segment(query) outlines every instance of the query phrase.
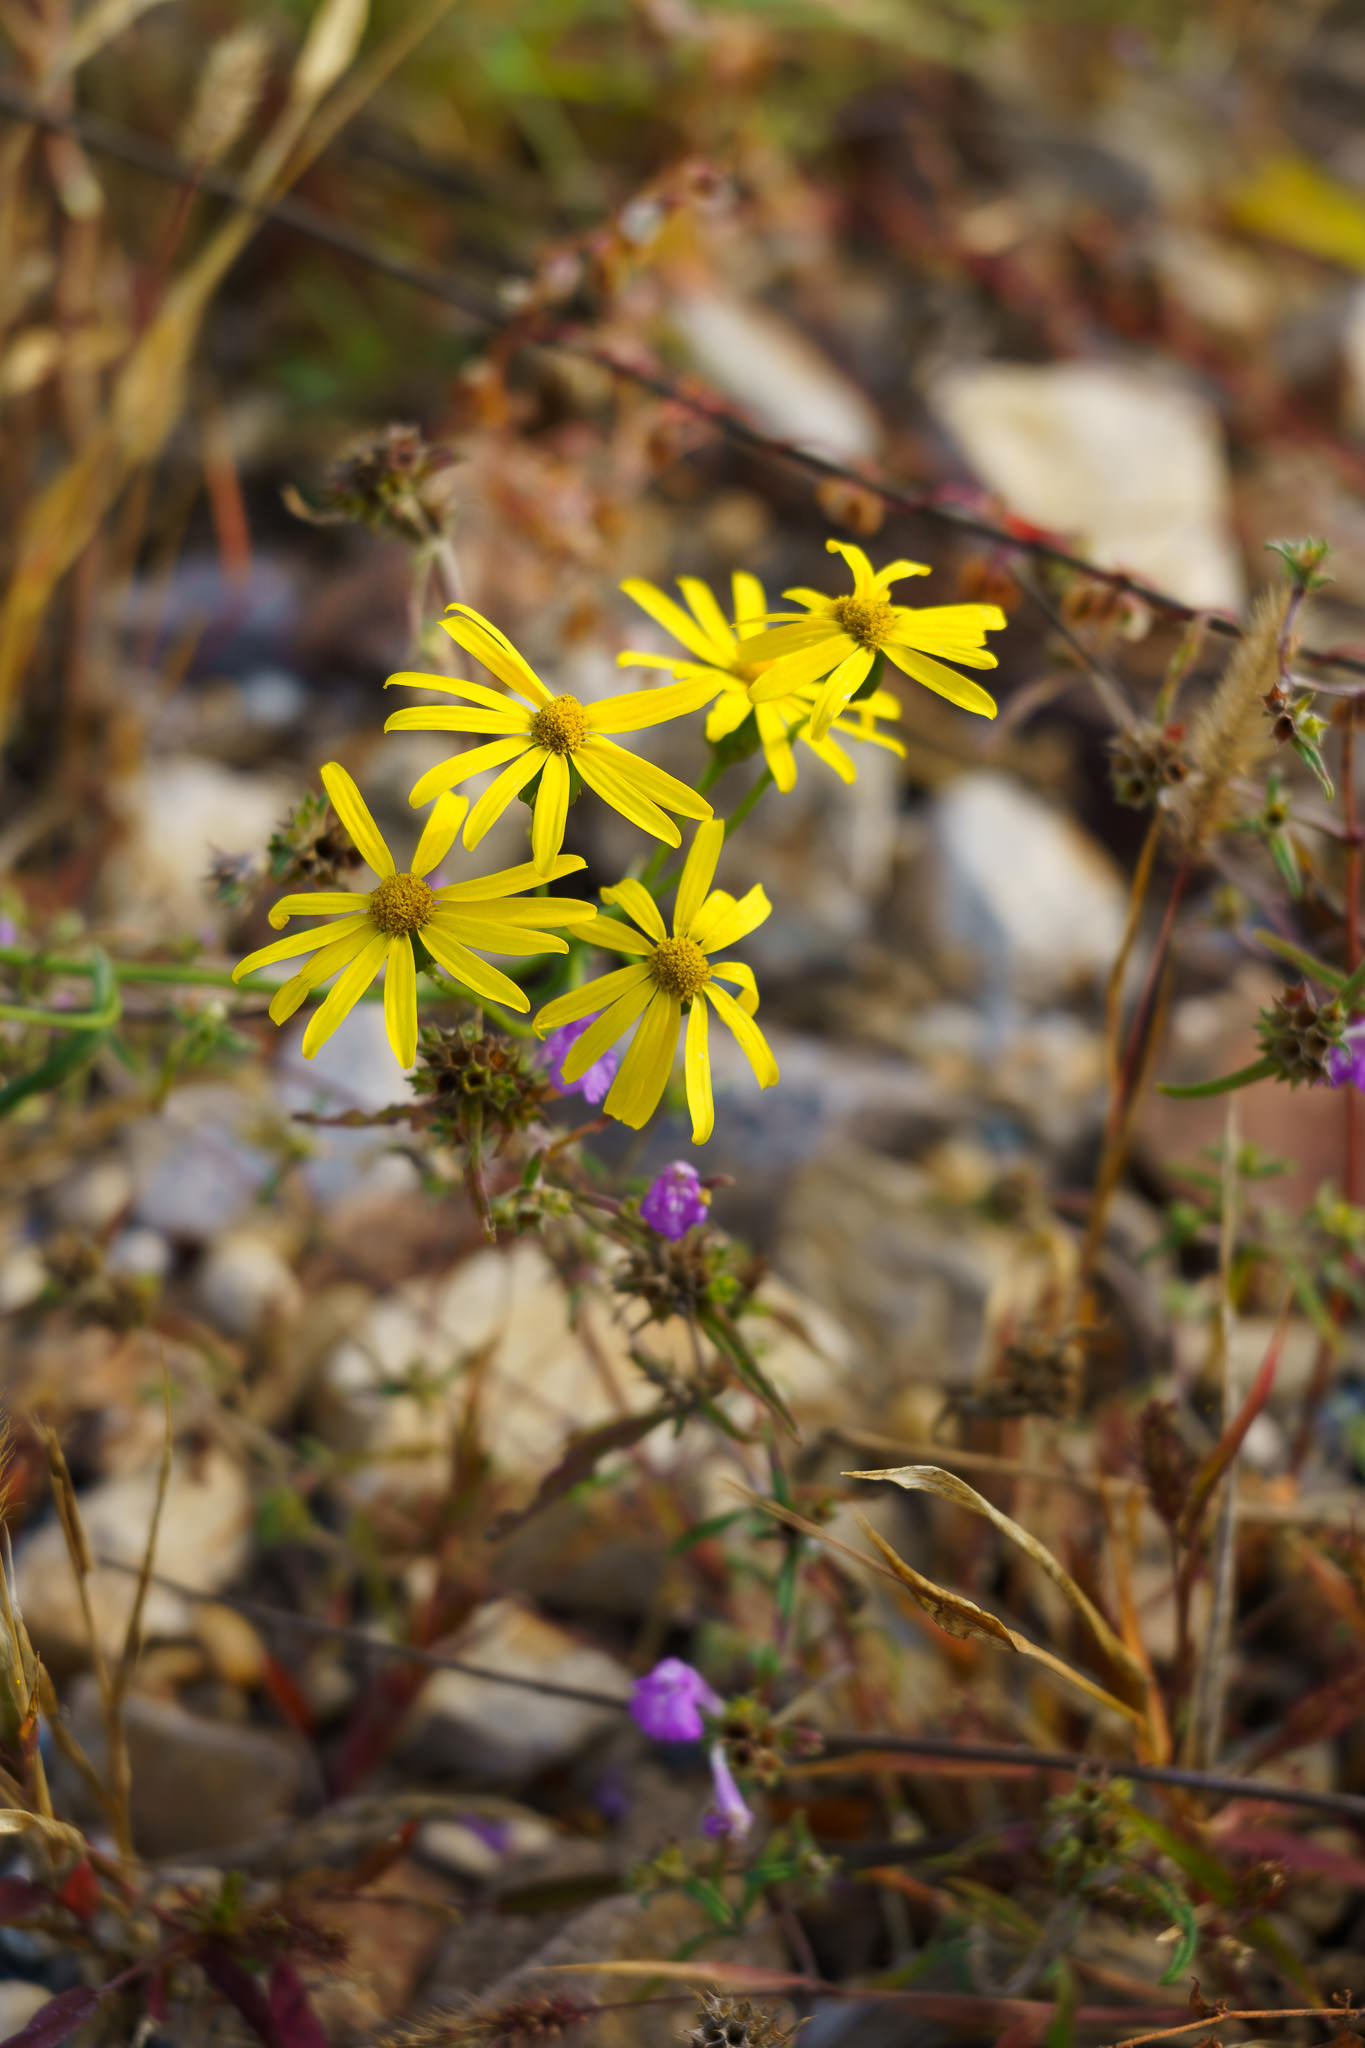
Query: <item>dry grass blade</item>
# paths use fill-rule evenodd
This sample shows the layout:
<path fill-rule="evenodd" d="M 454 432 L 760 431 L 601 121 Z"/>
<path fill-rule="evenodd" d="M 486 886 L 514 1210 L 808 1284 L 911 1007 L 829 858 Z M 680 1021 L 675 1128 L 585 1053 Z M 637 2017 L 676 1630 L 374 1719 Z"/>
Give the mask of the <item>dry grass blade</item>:
<path fill-rule="evenodd" d="M 62 1859 L 68 1857 L 79 1859 L 86 1855 L 86 1841 L 78 1830 L 49 1816 L 18 1808 L 0 1808 L 0 1836 L 33 1835 Z"/>
<path fill-rule="evenodd" d="M 994 1526 L 1043 1570 L 1086 1624 L 1110 1667 L 1134 1706 L 1144 1706 L 1149 1683 L 1148 1675 L 1062 1564 L 1044 1544 L 955 1475 L 933 1465 L 914 1465 L 883 1470 L 844 1473 L 843 1477 L 894 1482 L 906 1490 L 930 1492 L 990 1521 Z"/>
<path fill-rule="evenodd" d="M 154 7 L 165 4 L 165 0 L 97 0 L 63 38 L 48 76 L 50 81 L 70 75 Z"/>
<path fill-rule="evenodd" d="M 882 1552 L 886 1562 L 866 1555 L 800 1514 L 738 1485 L 735 1489 L 751 1505 L 894 1584 L 909 1590 L 937 1624 L 959 1637 L 978 1635 L 1039 1663 L 1096 1702 L 1131 1722 L 1142 1722 L 1137 1710 L 1052 1654 L 1011 1629 L 971 1601 L 929 1581 L 906 1564 L 862 1517 L 858 1517 L 864 1532 Z M 956 1626 L 939 1617 L 950 1613 Z"/>
<path fill-rule="evenodd" d="M 898 1581 L 906 1586 L 939 1627 L 960 1638 L 975 1636 L 990 1640 L 1047 1668 L 1096 1702 L 1132 1722 L 1141 1724 L 1143 1717 L 1138 1709 L 1110 1692 L 1060 1658 L 1008 1626 L 965 1596 L 935 1584 L 909 1566 L 860 1514 L 859 1525 L 882 1554 Z"/>

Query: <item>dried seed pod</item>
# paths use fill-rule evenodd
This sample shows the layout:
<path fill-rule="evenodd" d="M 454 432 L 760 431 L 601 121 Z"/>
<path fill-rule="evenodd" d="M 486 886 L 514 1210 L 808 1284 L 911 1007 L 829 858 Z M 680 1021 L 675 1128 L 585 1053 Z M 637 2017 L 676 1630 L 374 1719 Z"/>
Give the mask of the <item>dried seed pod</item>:
<path fill-rule="evenodd" d="M 1274 1061 L 1278 1075 L 1294 1087 L 1331 1080 L 1331 1054 L 1343 1044 L 1345 1020 L 1339 1003 L 1333 998 L 1320 1002 L 1303 982 L 1288 985 L 1258 1020 L 1258 1037 L 1264 1055 Z"/>

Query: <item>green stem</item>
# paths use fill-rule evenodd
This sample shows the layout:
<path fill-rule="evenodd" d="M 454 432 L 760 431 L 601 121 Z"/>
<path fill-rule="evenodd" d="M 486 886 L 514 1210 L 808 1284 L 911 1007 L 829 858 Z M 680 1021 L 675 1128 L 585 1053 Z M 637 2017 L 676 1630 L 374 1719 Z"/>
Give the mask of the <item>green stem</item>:
<path fill-rule="evenodd" d="M 728 820 L 723 821 L 724 828 L 723 839 L 727 840 L 736 828 L 745 821 L 767 789 L 774 784 L 775 779 L 769 766 L 754 783 Z M 684 864 L 680 864 L 660 880 L 655 891 L 656 895 L 663 896 L 679 881 Z"/>
<path fill-rule="evenodd" d="M 670 850 L 666 843 L 661 842 L 656 848 L 640 877 L 642 884 L 647 888 L 653 888 Z M 728 765 L 714 754 L 697 784 L 697 794 L 705 797 Z"/>
<path fill-rule="evenodd" d="M 255 974 L 235 982 L 231 970 L 164 963 L 114 963 L 113 972 L 119 982 L 219 987 L 274 994 L 283 983 Z M 0 965 L 17 966 L 50 975 L 91 976 L 91 961 L 42 955 L 17 947 L 0 947 Z M 0 1017 L 84 1029 L 106 1028 L 117 1016 L 83 1016 L 79 1013 L 47 1012 L 0 1005 Z M 459 990 L 434 984 L 431 992 L 442 999 L 474 1000 L 462 996 Z M 382 986 L 371 986 L 361 1000 L 382 1000 Z"/>

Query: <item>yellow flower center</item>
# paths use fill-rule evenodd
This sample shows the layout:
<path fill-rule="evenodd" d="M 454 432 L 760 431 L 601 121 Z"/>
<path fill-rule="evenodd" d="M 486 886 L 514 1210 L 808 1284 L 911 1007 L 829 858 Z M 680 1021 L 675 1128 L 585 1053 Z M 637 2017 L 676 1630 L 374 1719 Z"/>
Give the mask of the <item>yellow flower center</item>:
<path fill-rule="evenodd" d="M 385 878 L 369 896 L 369 915 L 379 930 L 391 935 L 412 934 L 428 922 L 437 907 L 437 898 L 425 881 L 410 873 L 400 873 Z"/>
<path fill-rule="evenodd" d="M 711 977 L 709 961 L 700 945 L 686 937 L 664 938 L 656 944 L 650 963 L 655 980 L 660 989 L 686 1003 L 693 999 Z"/>
<path fill-rule="evenodd" d="M 894 628 L 896 607 L 883 599 L 852 595 L 835 600 L 831 608 L 832 616 L 844 632 L 865 650 L 876 651 L 885 643 Z"/>
<path fill-rule="evenodd" d="M 571 695 L 560 695 L 534 714 L 531 724 L 532 737 L 535 743 L 558 755 L 568 755 L 584 744 L 590 732 L 587 715 L 578 699 Z"/>

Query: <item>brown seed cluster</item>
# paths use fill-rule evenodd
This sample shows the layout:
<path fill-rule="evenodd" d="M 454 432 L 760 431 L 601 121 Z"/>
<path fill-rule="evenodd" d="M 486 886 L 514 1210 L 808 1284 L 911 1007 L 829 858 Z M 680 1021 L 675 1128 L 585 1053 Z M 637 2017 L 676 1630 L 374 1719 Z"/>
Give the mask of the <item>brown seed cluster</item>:
<path fill-rule="evenodd" d="M 795 2029 L 782 2026 L 772 2011 L 748 2001 L 706 1992 L 703 1997 L 695 2025 L 685 2038 L 690 2048 L 782 2048 L 793 2039 Z"/>
<path fill-rule="evenodd" d="M 1279 1075 L 1295 1087 L 1303 1083 L 1313 1084 L 1330 1080 L 1330 1053 L 1342 1043 L 1344 1020 L 1340 1006 L 1333 998 L 1321 1003 L 1302 982 L 1287 986 L 1266 1011 L 1262 1011 L 1257 1028 L 1262 1052 L 1275 1062 Z"/>

